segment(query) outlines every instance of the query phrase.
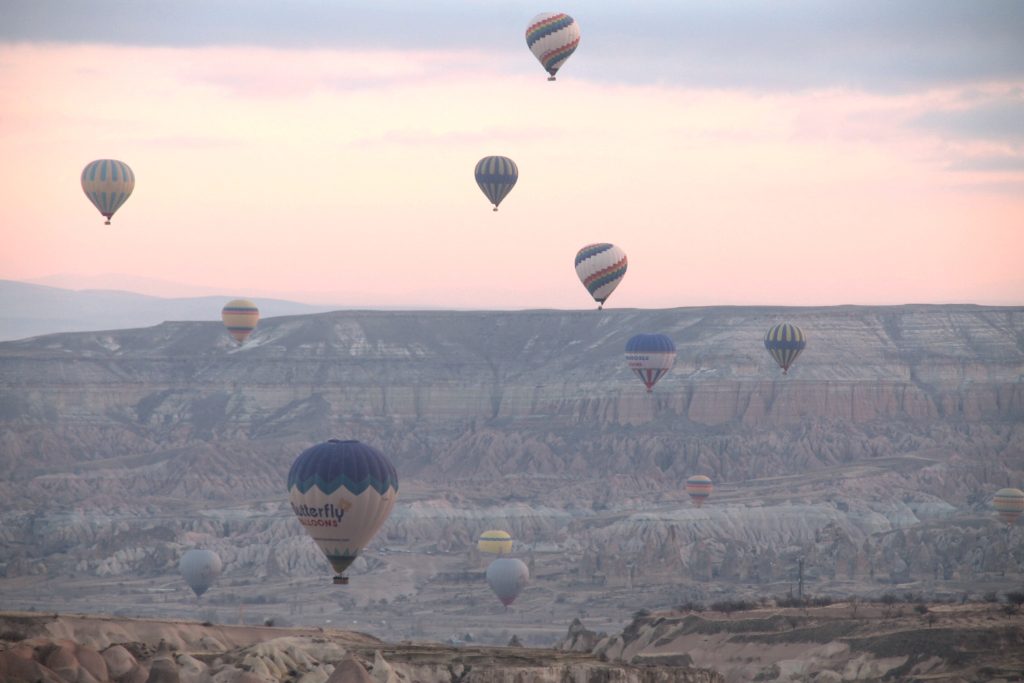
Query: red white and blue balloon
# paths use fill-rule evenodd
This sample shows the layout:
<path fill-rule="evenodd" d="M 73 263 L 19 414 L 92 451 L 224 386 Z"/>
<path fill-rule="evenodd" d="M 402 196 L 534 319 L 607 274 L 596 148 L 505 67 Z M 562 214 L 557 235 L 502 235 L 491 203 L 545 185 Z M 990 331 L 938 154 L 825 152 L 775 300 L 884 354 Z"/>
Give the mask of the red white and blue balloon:
<path fill-rule="evenodd" d="M 588 245 L 579 250 L 575 258 L 575 270 L 580 280 L 595 301 L 599 303 L 600 308 L 622 280 L 626 272 L 628 264 L 626 254 L 621 248 L 609 243 L 598 243 Z"/>
<path fill-rule="evenodd" d="M 627 365 L 643 382 L 650 394 L 655 384 L 674 366 L 677 353 L 676 348 L 672 340 L 664 334 L 638 334 L 628 340 L 625 350 L 625 358 Z"/>
<path fill-rule="evenodd" d="M 529 22 L 526 32 L 527 45 L 549 75 L 548 80 L 553 81 L 557 72 L 576 49 L 580 41 L 580 33 L 578 25 L 569 14 L 559 13 L 540 13 Z"/>

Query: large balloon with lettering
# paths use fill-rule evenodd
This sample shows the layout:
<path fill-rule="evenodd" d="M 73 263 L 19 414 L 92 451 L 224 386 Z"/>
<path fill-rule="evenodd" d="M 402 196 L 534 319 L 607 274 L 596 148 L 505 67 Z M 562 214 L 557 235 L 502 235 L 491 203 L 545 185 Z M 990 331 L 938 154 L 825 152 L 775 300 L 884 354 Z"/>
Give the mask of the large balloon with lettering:
<path fill-rule="evenodd" d="M 186 582 L 198 597 L 204 594 L 212 585 L 219 576 L 222 570 L 222 562 L 219 556 L 213 551 L 202 549 L 191 549 L 184 554 L 179 563 L 179 570 Z"/>
<path fill-rule="evenodd" d="M 676 348 L 672 340 L 664 334 L 638 334 L 629 339 L 625 348 L 625 358 L 627 365 L 643 382 L 649 394 L 660 378 L 664 376 L 674 365 L 677 353 Z"/>
<path fill-rule="evenodd" d="M 394 506 L 398 490 L 397 472 L 389 459 L 375 448 L 354 440 L 341 441 L 332 439 L 303 451 L 293 463 L 288 475 L 288 488 L 291 507 L 301 523 L 320 548 L 337 574 L 334 583 L 348 583 L 342 575 L 382 526 Z"/>

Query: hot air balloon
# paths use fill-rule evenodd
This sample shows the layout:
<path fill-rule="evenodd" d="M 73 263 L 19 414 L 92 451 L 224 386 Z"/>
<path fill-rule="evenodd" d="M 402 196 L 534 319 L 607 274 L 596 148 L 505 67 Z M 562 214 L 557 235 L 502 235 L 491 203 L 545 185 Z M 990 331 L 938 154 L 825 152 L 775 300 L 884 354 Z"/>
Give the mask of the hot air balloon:
<path fill-rule="evenodd" d="M 394 506 L 398 490 L 398 478 L 394 467 L 387 457 L 375 448 L 354 440 L 341 441 L 333 439 L 304 450 L 292 464 L 288 476 L 288 488 L 291 507 L 301 523 L 323 552 L 336 572 L 334 584 L 348 584 L 348 577 L 341 576 L 384 523 Z"/>
<path fill-rule="evenodd" d="M 685 488 L 687 493 L 696 507 L 700 508 L 711 493 L 713 489 L 713 485 L 711 479 L 704 475 L 693 475 L 686 480 Z"/>
<path fill-rule="evenodd" d="M 783 374 L 787 374 L 789 368 L 799 355 L 806 345 L 805 337 L 799 327 L 788 323 L 783 323 L 771 327 L 767 332 L 764 339 L 764 346 L 782 369 Z"/>
<path fill-rule="evenodd" d="M 514 161 L 506 157 L 500 156 L 488 156 L 480 160 L 476 165 L 474 173 L 476 182 L 485 195 L 494 206 L 493 211 L 497 211 L 499 205 L 504 198 L 514 187 L 518 178 L 518 168 Z"/>
<path fill-rule="evenodd" d="M 603 308 L 603 304 L 622 280 L 627 269 L 627 258 L 625 252 L 620 248 L 610 243 L 599 243 L 586 246 L 579 250 L 575 258 L 575 269 L 580 280 L 594 299 L 599 303 L 599 309 Z"/>
<path fill-rule="evenodd" d="M 518 559 L 514 558 L 501 557 L 493 561 L 486 570 L 486 579 L 491 589 L 506 607 L 515 600 L 529 581 L 529 571 L 527 565 Z"/>
<path fill-rule="evenodd" d="M 101 159 L 90 162 L 83 170 L 81 177 L 82 188 L 88 198 L 106 219 L 105 224 L 110 226 L 110 219 L 131 194 L 135 183 L 134 173 L 128 165 L 121 161 L 109 159 Z"/>
<path fill-rule="evenodd" d="M 580 40 L 580 32 L 577 24 L 572 17 L 564 13 L 540 13 L 530 21 L 526 30 L 527 45 L 549 75 L 548 80 L 554 81 L 557 72 L 576 49 Z"/>
<path fill-rule="evenodd" d="M 511 553 L 513 545 L 513 541 L 511 536 L 508 532 L 500 530 L 489 530 L 482 533 L 479 538 L 477 547 L 480 552 L 485 553 L 503 555 Z"/>
<path fill-rule="evenodd" d="M 191 549 L 182 556 L 179 563 L 179 569 L 185 580 L 198 597 L 204 594 L 212 585 L 222 571 L 222 563 L 220 557 L 214 552 L 209 550 Z"/>
<path fill-rule="evenodd" d="M 246 299 L 234 299 L 226 304 L 222 310 L 222 320 L 229 333 L 239 344 L 243 344 L 256 327 L 259 319 L 259 311 L 254 303 Z"/>
<path fill-rule="evenodd" d="M 649 394 L 660 378 L 666 374 L 673 366 L 676 358 L 676 347 L 670 338 L 662 334 L 638 334 L 629 339 L 625 348 L 625 359 L 628 367 L 638 375 L 645 385 Z"/>
<path fill-rule="evenodd" d="M 997 491 L 994 496 L 993 505 L 1001 519 L 1008 525 L 1014 525 L 1024 511 L 1024 491 L 1014 488 L 1004 488 Z"/>

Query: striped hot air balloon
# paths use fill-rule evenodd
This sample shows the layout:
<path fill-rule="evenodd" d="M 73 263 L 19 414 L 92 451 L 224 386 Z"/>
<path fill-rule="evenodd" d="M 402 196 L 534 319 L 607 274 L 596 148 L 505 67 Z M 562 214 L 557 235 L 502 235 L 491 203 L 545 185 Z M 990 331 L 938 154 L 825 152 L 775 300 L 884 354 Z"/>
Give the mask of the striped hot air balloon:
<path fill-rule="evenodd" d="M 259 311 L 254 303 L 246 299 L 234 299 L 226 304 L 222 310 L 222 320 L 229 333 L 239 344 L 243 344 L 256 327 L 259 319 Z"/>
<path fill-rule="evenodd" d="M 549 74 L 548 81 L 554 81 L 557 72 L 578 47 L 580 36 L 578 25 L 572 17 L 564 13 L 540 13 L 529 22 L 526 32 L 526 41 L 530 50 Z"/>
<path fill-rule="evenodd" d="M 135 182 L 134 173 L 126 163 L 111 159 L 101 159 L 90 162 L 83 170 L 81 176 L 82 189 L 88 198 L 106 219 L 105 224 L 110 226 L 110 220 L 113 215 L 124 203 L 132 193 Z"/>
<path fill-rule="evenodd" d="M 327 558 L 337 575 L 333 581 L 341 585 L 349 580 L 342 575 L 385 522 L 395 503 L 398 491 L 398 476 L 390 460 L 375 448 L 357 441 L 341 441 L 332 439 L 303 451 L 292 464 L 288 476 L 289 500 L 294 513 Z"/>
<path fill-rule="evenodd" d="M 806 346 L 806 341 L 803 333 L 798 326 L 787 323 L 782 323 L 771 327 L 767 332 L 764 339 L 764 345 L 773 358 L 782 369 L 783 374 L 787 374 L 789 368 Z"/>
<path fill-rule="evenodd" d="M 628 265 L 626 254 L 621 248 L 609 243 L 598 243 L 588 245 L 579 250 L 575 258 L 575 269 L 580 280 L 594 299 L 599 303 L 599 309 L 603 308 L 603 304 L 623 279 Z"/>
<path fill-rule="evenodd" d="M 673 367 L 676 359 L 676 348 L 672 340 L 664 334 L 638 334 L 629 339 L 625 348 L 625 359 L 627 364 L 641 379 L 650 393 L 657 381 Z"/>
<path fill-rule="evenodd" d="M 1024 491 L 1014 488 L 1003 488 L 996 492 L 993 499 L 993 505 L 999 516 L 1007 525 L 1014 525 L 1024 511 Z"/>
<path fill-rule="evenodd" d="M 710 495 L 713 489 L 713 485 L 711 479 L 704 475 L 693 475 L 686 480 L 685 489 L 691 500 L 699 509 Z"/>
<path fill-rule="evenodd" d="M 511 536 L 508 532 L 500 530 L 489 530 L 482 533 L 479 538 L 477 547 L 480 552 L 489 554 L 506 555 L 512 553 L 513 541 Z"/>
<path fill-rule="evenodd" d="M 476 165 L 474 174 L 476 182 L 485 195 L 494 206 L 493 211 L 497 211 L 500 203 L 516 184 L 518 177 L 518 168 L 514 161 L 506 157 L 500 156 L 488 156 L 480 160 Z"/>

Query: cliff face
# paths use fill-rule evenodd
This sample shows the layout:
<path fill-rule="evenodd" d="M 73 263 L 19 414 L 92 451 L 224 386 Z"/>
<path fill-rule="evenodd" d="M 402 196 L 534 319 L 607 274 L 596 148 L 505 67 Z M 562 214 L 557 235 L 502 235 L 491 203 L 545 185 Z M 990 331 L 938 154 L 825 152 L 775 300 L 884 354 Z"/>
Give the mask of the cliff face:
<path fill-rule="evenodd" d="M 56 335 L 0 344 L 0 534 L 5 575 L 103 579 L 172 576 L 181 550 L 197 543 L 216 548 L 226 562 L 226 576 L 297 579 L 323 574 L 323 559 L 297 526 L 284 502 L 285 473 L 296 454 L 312 443 L 333 437 L 360 438 L 391 454 L 403 483 L 398 505 L 357 573 L 402 567 L 398 585 L 410 596 L 422 595 L 429 577 L 457 570 L 481 530 L 508 528 L 552 584 L 544 606 L 574 582 L 673 587 L 684 584 L 697 597 L 730 586 L 791 581 L 798 557 L 819 587 L 847 581 L 866 591 L 877 582 L 964 581 L 1016 572 L 1024 556 L 1021 536 L 1004 534 L 989 511 L 989 495 L 999 487 L 1024 484 L 1024 308 L 908 306 L 805 309 L 731 308 L 565 312 L 347 312 L 265 319 L 246 345 L 237 348 L 218 323 L 175 322 L 144 329 Z M 624 342 L 637 332 L 666 332 L 680 349 L 675 368 L 649 394 L 623 363 Z M 762 346 L 764 330 L 782 319 L 801 325 L 810 342 L 788 375 L 783 377 Z M 711 475 L 716 489 L 705 508 L 695 509 L 681 490 L 687 475 Z M 565 623 L 577 607 L 565 602 Z M 406 566 L 400 552 L 420 558 Z"/>

